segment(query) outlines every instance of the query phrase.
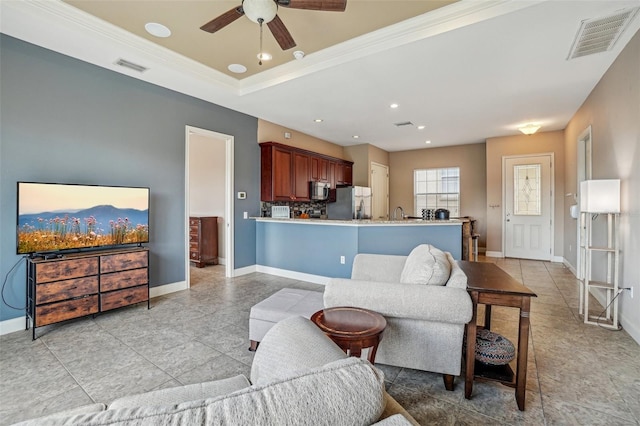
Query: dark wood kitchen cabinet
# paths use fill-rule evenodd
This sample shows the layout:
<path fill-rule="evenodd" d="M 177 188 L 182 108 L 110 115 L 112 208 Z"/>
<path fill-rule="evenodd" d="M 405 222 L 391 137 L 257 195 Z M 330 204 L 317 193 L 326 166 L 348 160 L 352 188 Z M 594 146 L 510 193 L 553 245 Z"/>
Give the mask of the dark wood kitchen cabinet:
<path fill-rule="evenodd" d="M 265 142 L 260 144 L 261 148 L 261 201 L 310 201 L 309 186 L 310 181 L 329 182 L 332 189 L 339 185 L 352 185 L 352 162 L 273 142 Z"/>

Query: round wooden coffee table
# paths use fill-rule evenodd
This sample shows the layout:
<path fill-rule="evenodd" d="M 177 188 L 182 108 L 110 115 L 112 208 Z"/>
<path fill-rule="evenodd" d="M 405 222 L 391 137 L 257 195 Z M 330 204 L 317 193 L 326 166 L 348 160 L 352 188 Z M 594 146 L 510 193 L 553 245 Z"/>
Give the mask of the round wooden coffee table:
<path fill-rule="evenodd" d="M 334 307 L 321 310 L 315 313 L 311 316 L 311 320 L 346 353 L 351 356 L 360 357 L 363 348 L 370 348 L 368 356 L 369 362 L 374 363 L 378 345 L 382 337 L 383 332 L 386 327 L 386 320 L 382 315 L 376 312 L 362 308 L 350 307 Z"/>

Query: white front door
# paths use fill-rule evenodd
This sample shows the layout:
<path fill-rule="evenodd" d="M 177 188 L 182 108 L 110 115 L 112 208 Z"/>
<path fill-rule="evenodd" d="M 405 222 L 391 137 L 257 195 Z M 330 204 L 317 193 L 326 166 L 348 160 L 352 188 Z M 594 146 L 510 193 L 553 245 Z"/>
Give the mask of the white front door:
<path fill-rule="evenodd" d="M 538 156 L 514 157 L 505 159 L 505 174 L 505 223 L 504 229 L 505 257 L 542 260 L 551 260 L 552 226 L 552 166 L 551 155 L 542 155 Z"/>
<path fill-rule="evenodd" d="M 382 165 L 371 161 L 371 174 L 372 204 L 372 219 L 388 219 L 388 166 Z"/>

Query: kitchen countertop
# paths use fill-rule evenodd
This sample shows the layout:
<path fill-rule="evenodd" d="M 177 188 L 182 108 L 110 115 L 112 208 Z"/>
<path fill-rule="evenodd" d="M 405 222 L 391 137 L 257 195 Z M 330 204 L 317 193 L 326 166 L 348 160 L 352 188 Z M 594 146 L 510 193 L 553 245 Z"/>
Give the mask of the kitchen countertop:
<path fill-rule="evenodd" d="M 348 226 L 432 226 L 461 225 L 464 221 L 460 219 L 440 220 L 407 219 L 399 220 L 377 220 L 365 219 L 355 220 L 324 219 L 310 218 L 305 219 L 295 218 L 297 219 L 285 218 L 281 219 L 268 217 L 252 217 L 259 222 L 268 222 L 287 223 L 298 224 L 321 225 Z"/>

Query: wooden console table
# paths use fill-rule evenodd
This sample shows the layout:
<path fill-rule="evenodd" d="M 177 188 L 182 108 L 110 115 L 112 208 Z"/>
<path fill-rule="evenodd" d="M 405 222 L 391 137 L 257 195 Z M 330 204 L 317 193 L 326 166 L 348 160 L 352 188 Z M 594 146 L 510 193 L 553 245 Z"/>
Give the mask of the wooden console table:
<path fill-rule="evenodd" d="M 473 388 L 473 381 L 477 378 L 497 381 L 508 386 L 515 387 L 515 396 L 519 410 L 523 411 L 525 407 L 526 377 L 527 369 L 530 302 L 530 298 L 537 295 L 523 285 L 493 263 L 458 261 L 459 265 L 468 277 L 467 289 L 472 299 L 473 305 L 473 316 L 466 328 L 466 349 L 465 398 L 470 399 Z M 509 365 L 492 367 L 476 362 L 475 357 L 477 322 L 477 310 L 478 304 L 485 304 L 484 328 L 490 329 L 491 305 L 519 308 L 519 329 L 516 356 L 516 370 L 515 375 Z"/>

